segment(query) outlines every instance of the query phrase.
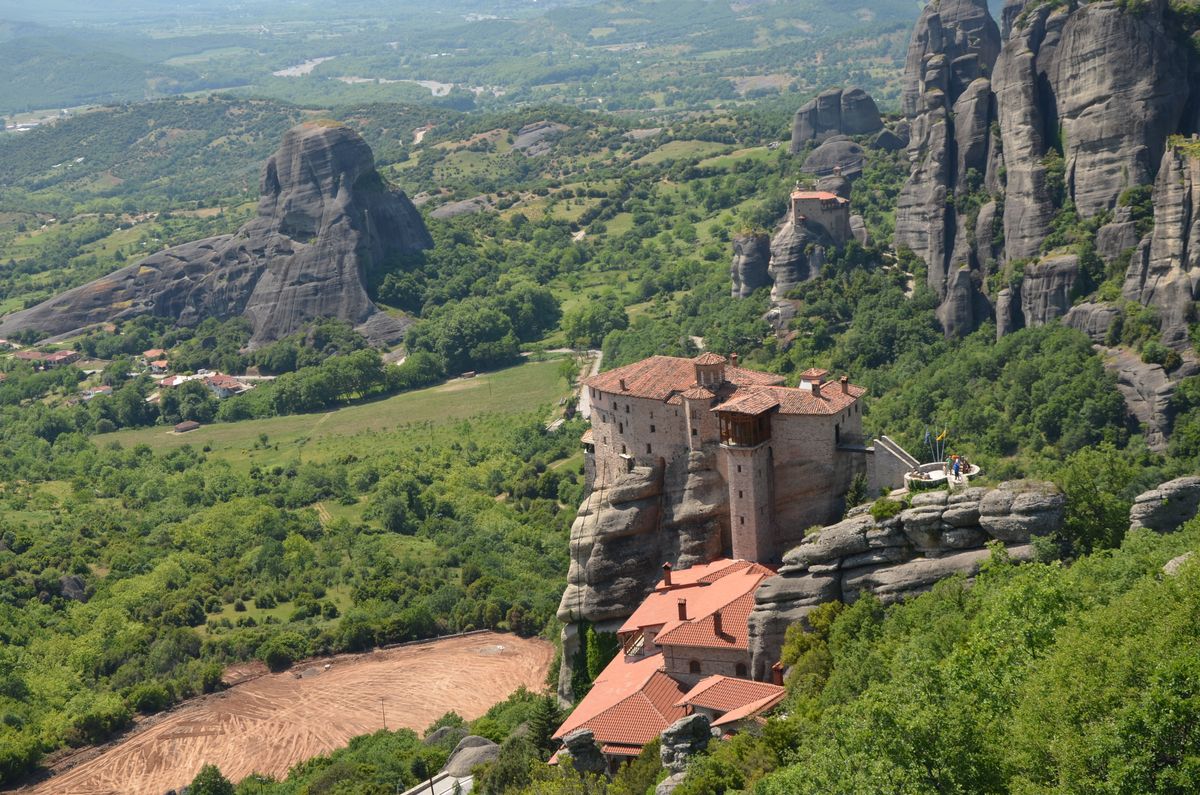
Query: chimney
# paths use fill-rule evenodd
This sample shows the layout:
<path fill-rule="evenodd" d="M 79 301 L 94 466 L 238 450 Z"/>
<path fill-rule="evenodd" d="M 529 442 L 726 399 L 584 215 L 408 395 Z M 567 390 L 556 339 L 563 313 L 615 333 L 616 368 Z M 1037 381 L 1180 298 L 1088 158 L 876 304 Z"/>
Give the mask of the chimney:
<path fill-rule="evenodd" d="M 620 389 L 622 392 L 627 391 L 626 382 L 624 378 L 620 378 L 619 383 Z"/>
<path fill-rule="evenodd" d="M 735 352 L 730 354 L 730 364 L 735 367 L 737 367 L 739 363 L 739 355 Z"/>
<path fill-rule="evenodd" d="M 721 614 L 718 609 L 713 615 L 714 634 L 719 638 L 724 638 Z"/>
<path fill-rule="evenodd" d="M 771 667 L 771 678 L 772 684 L 779 686 L 783 686 L 784 682 L 784 670 L 783 666 L 779 661 Z"/>
<path fill-rule="evenodd" d="M 667 562 L 662 564 L 663 576 L 663 582 L 664 586 L 669 588 L 672 584 L 671 577 L 672 568 L 671 563 Z"/>
<path fill-rule="evenodd" d="M 821 394 L 822 384 L 820 380 L 814 380 L 811 385 L 811 389 L 813 396 L 817 398 L 821 398 L 823 396 Z"/>
<path fill-rule="evenodd" d="M 841 390 L 843 394 L 849 394 L 849 385 L 848 376 L 842 375 L 840 379 Z"/>
<path fill-rule="evenodd" d="M 687 621 L 687 613 L 686 598 L 679 598 L 677 602 L 678 608 L 678 619 L 682 621 Z"/>

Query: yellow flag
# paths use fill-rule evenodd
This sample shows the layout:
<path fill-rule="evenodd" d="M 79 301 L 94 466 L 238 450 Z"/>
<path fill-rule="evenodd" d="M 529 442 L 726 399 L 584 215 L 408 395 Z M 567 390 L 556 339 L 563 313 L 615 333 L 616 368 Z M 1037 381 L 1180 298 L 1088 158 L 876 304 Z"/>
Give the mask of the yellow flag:
<path fill-rule="evenodd" d="M 941 434 L 936 437 L 936 441 L 943 441 L 948 433 L 948 428 L 945 428 Z"/>

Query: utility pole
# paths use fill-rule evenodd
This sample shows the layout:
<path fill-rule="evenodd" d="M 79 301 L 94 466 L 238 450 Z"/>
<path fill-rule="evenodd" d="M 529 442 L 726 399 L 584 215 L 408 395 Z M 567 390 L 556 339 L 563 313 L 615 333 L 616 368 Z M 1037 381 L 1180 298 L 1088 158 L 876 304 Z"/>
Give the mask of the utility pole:
<path fill-rule="evenodd" d="M 383 728 L 386 732 L 387 728 L 386 717 L 386 713 L 384 705 L 384 697 L 380 697 L 381 708 L 381 712 L 383 725 Z"/>

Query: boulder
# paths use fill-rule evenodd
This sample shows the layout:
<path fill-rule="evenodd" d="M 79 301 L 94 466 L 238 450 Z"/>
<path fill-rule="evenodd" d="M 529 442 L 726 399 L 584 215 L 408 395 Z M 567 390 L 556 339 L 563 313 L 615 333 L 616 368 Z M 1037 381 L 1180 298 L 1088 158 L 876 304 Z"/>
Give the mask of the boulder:
<path fill-rule="evenodd" d="M 871 239 L 869 230 L 864 219 L 859 215 L 852 215 L 849 220 L 851 232 L 854 239 L 860 246 L 867 247 L 871 245 Z"/>
<path fill-rule="evenodd" d="M 1162 533 L 1177 531 L 1180 526 L 1194 518 L 1200 508 L 1200 477 L 1188 476 L 1170 481 L 1137 496 L 1130 510 L 1131 529 L 1146 528 Z"/>
<path fill-rule="evenodd" d="M 791 142 L 791 154 L 799 154 L 808 143 L 823 140 L 834 135 L 858 135 L 874 133 L 883 127 L 877 106 L 869 94 L 858 88 L 843 89 L 835 88 L 823 92 L 800 108 L 794 115 Z"/>
<path fill-rule="evenodd" d="M 595 739 L 592 730 L 585 728 L 579 728 L 565 735 L 562 739 L 563 746 L 560 752 L 560 760 L 565 754 L 576 771 L 583 773 L 604 774 L 607 770 L 607 764 Z"/>
<path fill-rule="evenodd" d="M 459 778 L 470 776 L 476 767 L 493 761 L 499 756 L 500 746 L 487 738 L 472 735 L 463 738 L 454 749 L 444 769 L 449 775 Z"/>
<path fill-rule="evenodd" d="M 788 219 L 772 239 L 771 243 L 768 273 L 772 283 L 771 298 L 774 303 L 784 300 L 791 288 L 800 283 L 817 277 L 824 263 L 826 245 L 831 245 L 821 230 L 802 223 L 795 223 L 789 214 Z"/>
<path fill-rule="evenodd" d="M 69 600 L 83 602 L 87 601 L 87 592 L 86 583 L 80 576 L 71 574 L 61 576 L 59 582 L 60 592 L 63 597 Z"/>
<path fill-rule="evenodd" d="M 289 130 L 264 168 L 256 216 L 233 234 L 204 239 L 167 249 L 100 279 L 0 320 L 5 335 L 30 330 L 53 335 L 69 333 L 99 323 L 125 320 L 142 314 L 163 317 L 191 326 L 207 318 L 246 317 L 252 329 L 251 346 L 259 346 L 289 335 L 316 318 L 335 317 L 361 328 L 379 312 L 366 293 L 370 274 L 393 257 L 432 247 L 432 241 L 416 209 L 403 193 L 390 188 L 375 169 L 372 152 L 366 142 L 347 126 L 330 122 L 307 122 Z M 379 342 L 402 335 L 403 327 L 384 314 L 369 328 Z"/>
<path fill-rule="evenodd" d="M 686 776 L 686 772 L 680 772 L 671 774 L 656 786 L 654 795 L 671 795 L 682 783 Z"/>
<path fill-rule="evenodd" d="M 662 766 L 672 774 L 684 772 L 691 757 L 706 750 L 712 736 L 709 718 L 703 714 L 692 714 L 677 720 L 664 730 L 661 735 L 660 754 Z"/>
<path fill-rule="evenodd" d="M 831 174 L 840 169 L 841 174 L 849 178 L 860 174 L 865 164 L 866 158 L 865 150 L 859 144 L 844 137 L 839 136 L 828 139 L 809 154 L 802 165 L 802 171 L 820 176 Z"/>
<path fill-rule="evenodd" d="M 468 736 L 467 731 L 463 728 L 455 726 L 443 726 L 430 733 L 423 739 L 422 744 L 427 746 L 440 745 L 452 745 L 456 747 L 461 740 Z"/>
<path fill-rule="evenodd" d="M 1187 552 L 1168 561 L 1162 568 L 1163 573 L 1169 576 L 1176 576 L 1185 564 L 1194 557 L 1194 552 Z"/>
<path fill-rule="evenodd" d="M 871 148 L 887 152 L 894 152 L 902 150 L 906 148 L 907 142 L 890 129 L 884 129 L 878 133 L 871 139 L 869 144 Z"/>
<path fill-rule="evenodd" d="M 749 296 L 756 290 L 771 284 L 768 269 L 771 254 L 770 239 L 766 234 L 749 233 L 736 236 L 733 240 L 734 255 L 731 267 L 732 298 L 744 298 Z"/>

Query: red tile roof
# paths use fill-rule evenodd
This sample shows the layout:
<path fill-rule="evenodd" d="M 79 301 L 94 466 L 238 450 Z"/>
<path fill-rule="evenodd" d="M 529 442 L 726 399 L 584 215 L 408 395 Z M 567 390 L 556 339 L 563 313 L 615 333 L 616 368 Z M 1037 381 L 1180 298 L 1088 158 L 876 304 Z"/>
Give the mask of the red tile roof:
<path fill-rule="evenodd" d="M 584 385 L 609 393 L 656 400 L 665 400 L 675 393 L 682 392 L 693 386 L 696 380 L 693 359 L 679 357 L 654 356 L 644 360 L 608 371 L 584 380 Z M 726 365 L 725 370 L 725 380 L 735 385 L 778 384 L 783 381 L 782 376 Z M 620 387 L 623 379 L 626 388 Z"/>
<path fill-rule="evenodd" d="M 696 357 L 692 360 L 695 364 L 704 365 L 712 365 L 725 364 L 728 360 L 724 357 L 712 352 L 706 352 Z"/>
<path fill-rule="evenodd" d="M 40 361 L 46 359 L 46 354 L 38 351 L 19 351 L 12 355 L 15 359 L 33 361 Z"/>
<path fill-rule="evenodd" d="M 781 386 L 782 376 L 726 365 L 724 369 L 726 382 L 715 390 L 695 384 L 694 360 L 679 357 L 655 356 L 639 362 L 609 371 L 585 380 L 584 385 L 608 393 L 678 403 L 680 396 L 690 399 L 718 399 L 723 401 L 711 410 L 751 414 L 759 414 L 778 406 L 779 413 L 797 415 L 827 415 L 839 413 L 864 394 L 866 388 L 848 384 L 844 393 L 840 383 L 822 385 L 819 397 L 804 389 Z M 823 377 L 828 372 L 812 368 L 801 375 L 812 378 Z M 716 354 L 703 354 L 702 358 Z"/>
<path fill-rule="evenodd" d="M 656 635 L 655 643 L 661 647 L 674 646 L 727 649 L 749 651 L 748 618 L 754 606 L 754 591 L 763 578 L 759 575 L 735 575 L 708 588 L 699 589 L 694 595 L 701 597 L 699 604 L 693 605 L 693 599 L 688 599 L 688 620 L 670 622 Z M 705 592 L 718 589 L 718 585 L 725 584 L 732 592 L 735 584 L 726 580 L 740 581 L 740 586 L 745 592 L 732 598 L 727 595 L 711 595 Z M 716 614 L 720 614 L 721 632 L 717 633 Z M 699 611 L 699 617 L 693 617 L 693 611 Z"/>
<path fill-rule="evenodd" d="M 750 570 L 763 577 L 770 576 L 773 572 L 765 566 L 743 560 L 720 559 L 714 562 L 672 572 L 670 587 L 660 581 L 652 592 L 618 630 L 619 634 L 638 632 L 648 627 L 664 626 L 669 623 L 678 621 L 678 598 L 687 598 L 691 602 L 691 596 L 699 590 L 733 573 Z M 700 615 L 689 607 L 689 615 Z"/>
<path fill-rule="evenodd" d="M 772 698 L 782 699 L 786 692 L 784 687 L 767 683 L 718 675 L 714 675 L 701 680 L 676 705 L 699 707 L 727 713 L 753 703 Z"/>
<path fill-rule="evenodd" d="M 822 378 L 829 374 L 829 370 L 813 367 L 807 369 L 801 373 L 801 378 L 815 379 Z"/>
<path fill-rule="evenodd" d="M 762 413 L 751 411 L 743 411 L 737 407 L 742 400 L 749 400 L 746 396 L 753 395 L 759 396 L 752 402 L 747 402 L 751 407 L 758 406 L 772 398 L 778 405 L 778 413 L 790 415 L 829 415 L 839 413 L 850 406 L 867 391 L 864 387 L 848 384 L 844 392 L 840 383 L 826 383 L 819 389 L 819 396 L 805 389 L 773 386 L 738 387 L 729 398 L 711 409 L 715 412 L 728 411 L 738 413 Z"/>
<path fill-rule="evenodd" d="M 581 436 L 581 444 L 586 445 L 594 445 L 594 437 L 593 428 L 589 426 Z"/>
<path fill-rule="evenodd" d="M 834 193 L 825 191 L 809 191 L 797 190 L 792 192 L 791 198 L 796 199 L 808 199 L 824 201 L 835 201 L 848 204 L 848 200 Z"/>
<path fill-rule="evenodd" d="M 157 359 L 162 357 L 166 350 L 157 348 L 144 351 L 141 355 L 147 359 Z"/>
<path fill-rule="evenodd" d="M 782 701 L 787 692 L 782 692 L 775 695 L 766 696 L 759 700 L 730 711 L 713 722 L 712 725 L 718 727 L 728 725 L 744 719 L 758 715 L 775 706 Z"/>
<path fill-rule="evenodd" d="M 618 654 L 597 678 L 589 692 L 553 736 L 558 739 L 578 728 L 590 728 L 599 745 L 643 746 L 655 738 L 674 721 L 685 716 L 686 710 L 674 705 L 687 690 L 663 672 L 663 656 L 657 654 L 629 663 L 623 654 Z"/>
<path fill-rule="evenodd" d="M 718 407 L 720 411 L 754 416 L 763 414 L 779 406 L 781 402 L 767 389 L 744 389 L 737 391 L 731 399 L 725 401 Z"/>
<path fill-rule="evenodd" d="M 204 379 L 206 383 L 216 388 L 237 389 L 244 387 L 245 385 L 234 377 L 223 374 L 217 374 L 208 376 Z"/>

